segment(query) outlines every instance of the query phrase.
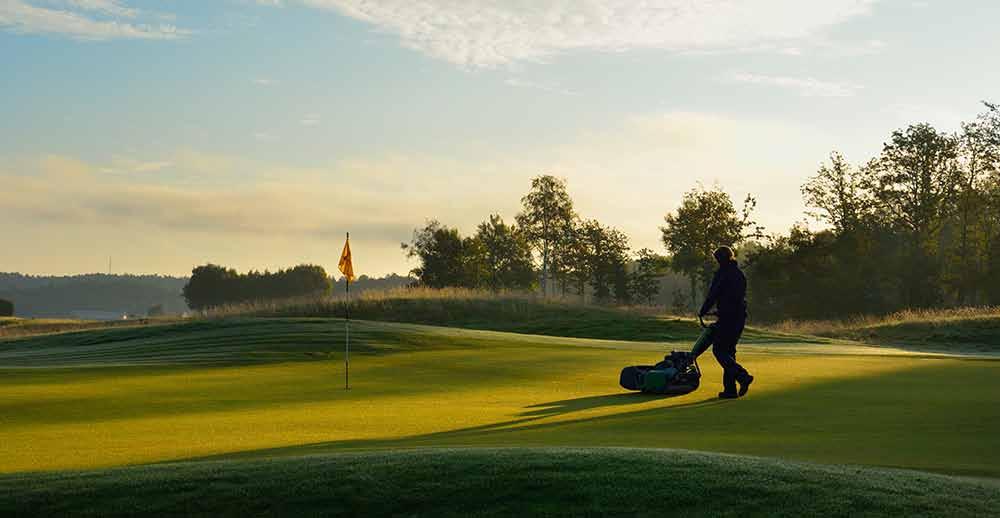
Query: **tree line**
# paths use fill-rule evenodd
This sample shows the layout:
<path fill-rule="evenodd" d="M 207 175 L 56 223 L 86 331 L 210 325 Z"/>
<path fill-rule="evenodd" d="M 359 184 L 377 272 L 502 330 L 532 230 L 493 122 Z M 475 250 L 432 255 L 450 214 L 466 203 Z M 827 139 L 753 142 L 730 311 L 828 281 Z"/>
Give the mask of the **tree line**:
<path fill-rule="evenodd" d="M 754 307 L 765 317 L 813 317 L 865 313 L 884 313 L 906 308 L 1000 304 L 1000 106 L 984 102 L 985 111 L 954 134 L 940 131 L 928 124 L 915 124 L 893 132 L 879 155 L 860 165 L 853 165 L 836 151 L 801 188 L 811 216 L 828 227 L 814 232 L 800 223 L 787 234 L 747 246 L 753 270 Z"/>
<path fill-rule="evenodd" d="M 234 269 L 212 264 L 207 264 L 193 268 L 191 277 L 182 289 L 182 295 L 189 307 L 195 310 L 202 310 L 225 305 L 255 301 L 281 299 L 301 296 L 329 294 L 332 288 L 332 282 L 322 266 L 305 264 L 273 272 L 250 271 L 241 275 Z"/>
<path fill-rule="evenodd" d="M 430 287 L 463 287 L 496 291 L 540 289 L 543 294 L 572 294 L 591 297 L 598 302 L 631 303 L 636 300 L 654 300 L 659 290 L 658 276 L 666 266 L 666 259 L 645 248 L 633 257 L 627 236 L 619 230 L 578 216 L 564 180 L 547 174 L 533 179 L 530 190 L 522 199 L 522 211 L 516 215 L 514 224 L 507 224 L 500 215 L 491 215 L 479 225 L 473 235 L 463 237 L 457 229 L 433 220 L 415 231 L 411 242 L 402 245 L 408 257 L 419 259 L 419 266 L 411 271 L 419 284 Z M 536 253 L 541 260 L 540 271 L 535 262 Z"/>
<path fill-rule="evenodd" d="M 305 264 L 272 272 L 252 271 L 242 274 L 231 268 L 213 264 L 207 264 L 193 268 L 191 276 L 180 291 L 189 308 L 196 310 L 203 310 L 221 306 L 260 301 L 306 296 L 319 296 L 328 295 L 335 291 L 343 294 L 346 290 L 346 277 L 335 281 L 330 277 L 322 266 Z M 406 287 L 414 284 L 414 279 L 392 273 L 382 277 L 371 277 L 363 274 L 351 282 L 351 294 L 359 294 L 369 290 L 386 290 Z"/>
<path fill-rule="evenodd" d="M 681 304 L 694 308 L 715 267 L 711 252 L 720 245 L 734 246 L 751 282 L 749 295 L 754 316 L 762 320 L 786 318 L 827 318 L 861 313 L 876 314 L 911 308 L 1000 303 L 1000 107 L 984 102 L 985 111 L 955 133 L 942 132 L 927 124 L 917 124 L 892 132 L 879 155 L 856 167 L 835 151 L 802 186 L 803 199 L 819 229 L 811 230 L 805 222 L 794 225 L 786 234 L 768 234 L 752 220 L 757 200 L 749 195 L 739 208 L 722 189 L 698 187 L 685 194 L 679 207 L 665 217 L 660 233 L 666 256 L 644 249 L 634 253 L 624 232 L 576 214 L 564 180 L 547 175 L 535 178 L 512 225 L 495 214 L 479 225 L 473 235 L 463 237 L 458 230 L 433 220 L 414 232 L 412 242 L 402 245 L 408 256 L 420 261 L 412 273 L 420 284 L 432 287 L 457 286 L 492 289 L 538 289 L 545 295 L 558 294 L 591 295 L 598 302 L 633 303 L 655 300 L 660 285 L 655 280 L 668 269 L 688 277 L 690 286 Z"/>

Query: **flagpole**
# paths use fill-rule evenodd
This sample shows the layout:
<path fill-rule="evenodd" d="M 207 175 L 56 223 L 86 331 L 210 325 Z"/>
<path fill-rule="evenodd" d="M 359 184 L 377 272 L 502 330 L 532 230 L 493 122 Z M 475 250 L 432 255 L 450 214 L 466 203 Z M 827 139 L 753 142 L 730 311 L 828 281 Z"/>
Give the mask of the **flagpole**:
<path fill-rule="evenodd" d="M 350 354 L 350 283 L 350 276 L 345 276 L 346 284 L 346 300 L 347 302 L 345 310 L 346 314 L 345 325 L 345 333 L 346 337 L 345 346 L 345 390 L 349 390 L 349 376 Z M 346 236 L 349 243 L 349 231 Z"/>

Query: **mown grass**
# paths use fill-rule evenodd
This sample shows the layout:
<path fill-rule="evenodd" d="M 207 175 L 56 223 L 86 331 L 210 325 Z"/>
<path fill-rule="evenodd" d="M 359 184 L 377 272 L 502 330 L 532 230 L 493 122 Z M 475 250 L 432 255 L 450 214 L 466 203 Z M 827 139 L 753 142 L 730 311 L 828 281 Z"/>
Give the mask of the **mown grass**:
<path fill-rule="evenodd" d="M 376 452 L 249 461 L 185 463 L 78 473 L 8 475 L 0 478 L 0 514 L 15 516 L 316 516 L 676 516 L 711 517 L 742 516 L 834 517 L 906 516 L 979 517 L 996 515 L 1000 507 L 1000 488 L 993 485 L 913 472 L 815 465 L 763 459 L 666 450 L 597 449 L 546 449 L 479 449 Z"/>
<path fill-rule="evenodd" d="M 462 446 L 606 446 L 667 447 L 773 456 L 821 462 L 894 466 L 972 475 L 1000 476 L 1000 392 L 993 389 L 1000 372 L 1000 362 L 894 356 L 753 352 L 779 345 L 746 346 L 740 356 L 759 379 L 749 398 L 737 401 L 716 401 L 720 371 L 711 358 L 704 358 L 705 386 L 695 393 L 675 398 L 647 397 L 622 391 L 616 383 L 621 366 L 653 361 L 668 348 L 690 346 L 685 342 L 664 345 L 538 336 L 372 322 L 355 322 L 352 390 L 343 390 L 343 321 L 331 319 L 224 319 L 142 328 L 60 334 L 0 343 L 0 471 L 81 469 L 222 456 L 256 458 L 359 450 Z M 804 346 L 818 351 L 841 352 L 835 344 Z"/>

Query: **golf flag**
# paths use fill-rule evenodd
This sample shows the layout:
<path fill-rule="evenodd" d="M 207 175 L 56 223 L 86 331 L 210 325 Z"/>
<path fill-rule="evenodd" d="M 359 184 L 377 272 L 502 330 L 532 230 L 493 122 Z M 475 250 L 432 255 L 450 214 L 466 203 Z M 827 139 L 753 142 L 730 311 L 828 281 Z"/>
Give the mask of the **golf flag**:
<path fill-rule="evenodd" d="M 349 234 L 348 234 L 338 266 L 341 273 L 346 277 L 348 282 L 352 282 L 355 278 L 353 270 L 351 251 L 349 241 Z"/>
<path fill-rule="evenodd" d="M 354 276 L 350 246 L 349 241 L 349 233 L 347 233 L 345 243 L 338 266 L 339 270 L 344 276 L 346 280 L 345 286 L 346 290 L 347 303 L 345 307 L 345 390 L 349 390 L 350 342 L 350 283 L 354 280 Z"/>

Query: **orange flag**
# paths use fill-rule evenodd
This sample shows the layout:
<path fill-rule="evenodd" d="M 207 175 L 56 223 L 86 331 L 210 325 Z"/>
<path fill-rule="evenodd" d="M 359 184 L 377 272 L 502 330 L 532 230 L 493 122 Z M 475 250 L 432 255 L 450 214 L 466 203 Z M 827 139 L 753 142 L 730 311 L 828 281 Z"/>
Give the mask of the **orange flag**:
<path fill-rule="evenodd" d="M 345 243 L 338 266 L 341 273 L 346 277 L 349 282 L 353 282 L 355 278 L 353 270 L 351 251 L 349 241 L 349 234 Z"/>

